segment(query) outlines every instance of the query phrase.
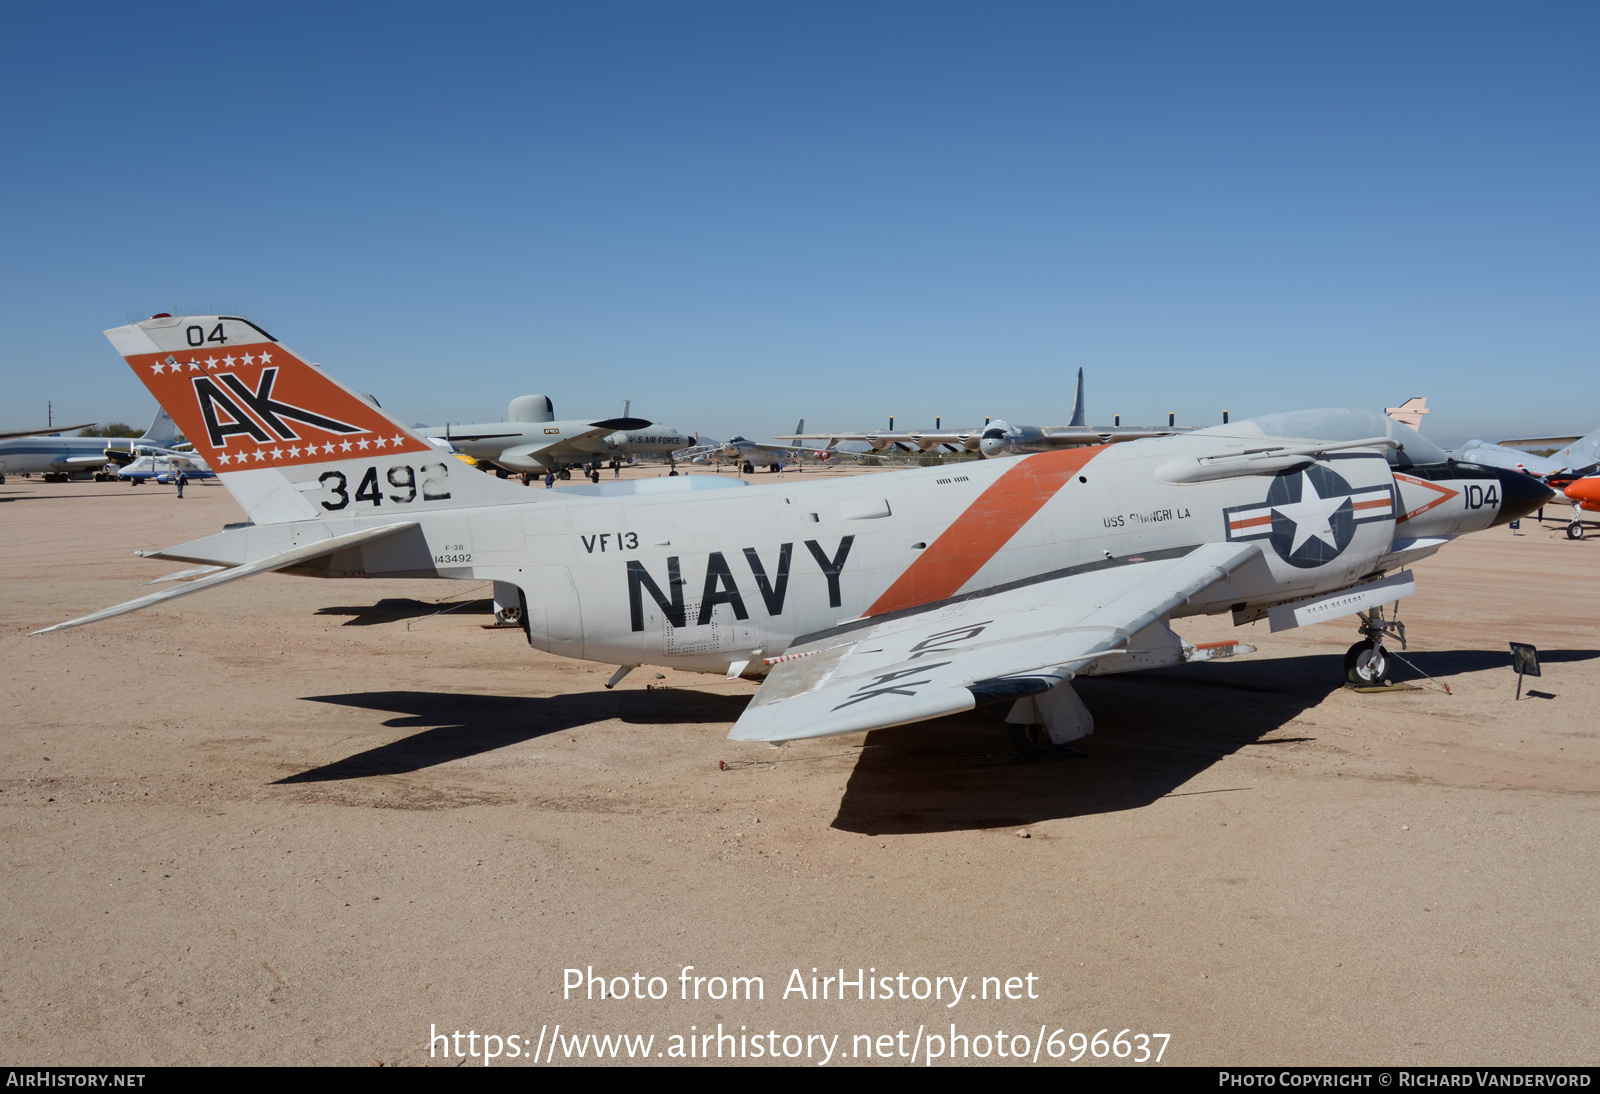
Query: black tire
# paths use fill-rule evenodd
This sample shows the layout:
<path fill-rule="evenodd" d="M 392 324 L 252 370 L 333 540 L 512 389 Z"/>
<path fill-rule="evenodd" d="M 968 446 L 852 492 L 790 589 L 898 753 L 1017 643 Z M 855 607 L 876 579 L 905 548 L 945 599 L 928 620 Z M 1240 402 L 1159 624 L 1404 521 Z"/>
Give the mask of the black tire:
<path fill-rule="evenodd" d="M 1359 687 L 1380 687 L 1389 685 L 1387 655 L 1381 648 L 1368 641 L 1361 641 L 1350 647 L 1345 656 L 1344 664 L 1347 680 Z"/>
<path fill-rule="evenodd" d="M 675 469 L 669 470 L 669 477 L 675 477 L 679 475 L 679 472 Z"/>
<path fill-rule="evenodd" d="M 1070 746 L 1051 742 L 1045 726 L 1037 724 L 1007 723 L 1008 736 L 1014 749 L 1025 762 L 1035 762 L 1084 758 L 1086 754 Z"/>
<path fill-rule="evenodd" d="M 1568 526 L 1566 532 L 1567 538 L 1574 540 L 1581 540 L 1584 536 L 1584 527 L 1582 523 L 1578 521 L 1573 521 Z"/>
<path fill-rule="evenodd" d="M 503 468 L 497 468 L 495 472 L 497 478 L 504 479 L 508 478 L 508 472 Z"/>
<path fill-rule="evenodd" d="M 557 473 L 557 478 L 561 480 L 569 480 L 571 476 L 570 470 L 566 469 L 563 469 Z"/>
<path fill-rule="evenodd" d="M 752 463 L 748 461 L 743 463 L 742 468 L 744 474 L 753 474 L 755 469 Z"/>

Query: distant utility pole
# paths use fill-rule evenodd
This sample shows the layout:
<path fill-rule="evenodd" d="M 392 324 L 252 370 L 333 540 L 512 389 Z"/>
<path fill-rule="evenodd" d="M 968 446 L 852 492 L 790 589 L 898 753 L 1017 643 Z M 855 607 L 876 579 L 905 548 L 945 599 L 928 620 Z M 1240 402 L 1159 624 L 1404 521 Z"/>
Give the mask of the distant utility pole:
<path fill-rule="evenodd" d="M 50 431 L 48 427 L 53 426 L 53 402 L 47 400 L 47 432 Z"/>

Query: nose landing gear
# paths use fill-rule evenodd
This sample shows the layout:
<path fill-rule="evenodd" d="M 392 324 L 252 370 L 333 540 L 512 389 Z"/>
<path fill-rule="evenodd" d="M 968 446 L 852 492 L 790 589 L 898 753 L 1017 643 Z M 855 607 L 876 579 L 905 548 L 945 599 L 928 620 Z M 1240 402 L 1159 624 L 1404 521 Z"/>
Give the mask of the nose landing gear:
<path fill-rule="evenodd" d="M 1384 647 L 1385 638 L 1397 640 L 1402 649 L 1406 649 L 1405 624 L 1397 620 L 1385 620 L 1383 608 L 1379 606 L 1366 612 L 1357 612 L 1361 621 L 1360 632 L 1364 638 L 1349 648 L 1344 657 L 1344 669 L 1348 681 L 1358 687 L 1387 687 L 1390 683 L 1388 674 L 1389 659 Z"/>

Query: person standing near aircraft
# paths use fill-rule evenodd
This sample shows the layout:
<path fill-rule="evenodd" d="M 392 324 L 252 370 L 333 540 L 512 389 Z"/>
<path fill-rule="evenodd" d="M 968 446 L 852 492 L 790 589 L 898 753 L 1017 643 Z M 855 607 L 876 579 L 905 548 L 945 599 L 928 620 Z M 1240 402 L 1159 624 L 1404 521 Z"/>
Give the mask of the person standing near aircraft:
<path fill-rule="evenodd" d="M 184 472 L 180 469 L 174 478 L 177 491 L 177 496 L 179 500 L 183 499 L 185 486 L 188 480 Z"/>

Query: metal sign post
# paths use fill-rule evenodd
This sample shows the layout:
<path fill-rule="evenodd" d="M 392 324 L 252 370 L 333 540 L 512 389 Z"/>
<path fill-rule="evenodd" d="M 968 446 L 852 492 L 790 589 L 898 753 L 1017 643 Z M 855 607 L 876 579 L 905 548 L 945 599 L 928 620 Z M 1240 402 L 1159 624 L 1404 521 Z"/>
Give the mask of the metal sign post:
<path fill-rule="evenodd" d="M 1520 694 L 1524 675 L 1537 677 L 1541 675 L 1538 659 L 1538 652 L 1535 646 L 1516 642 L 1509 643 L 1514 668 L 1517 673 L 1517 682 L 1516 699 L 1520 701 Z"/>

